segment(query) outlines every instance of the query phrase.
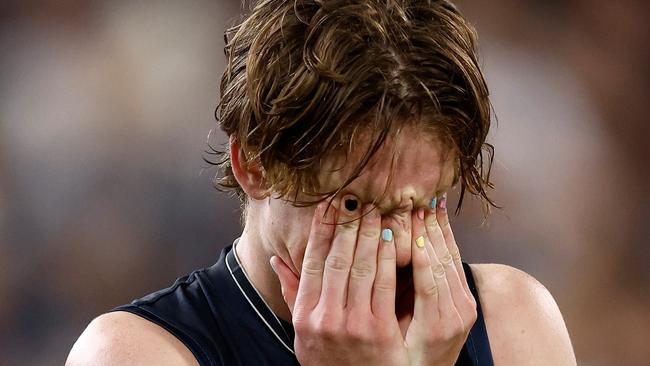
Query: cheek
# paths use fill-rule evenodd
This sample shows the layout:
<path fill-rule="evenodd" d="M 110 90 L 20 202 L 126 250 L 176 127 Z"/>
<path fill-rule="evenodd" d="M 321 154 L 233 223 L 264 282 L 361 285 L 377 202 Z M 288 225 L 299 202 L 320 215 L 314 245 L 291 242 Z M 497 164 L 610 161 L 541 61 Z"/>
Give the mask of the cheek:
<path fill-rule="evenodd" d="M 310 232 L 314 209 L 304 208 L 292 208 L 292 210 L 285 212 L 285 216 L 280 218 L 282 230 L 282 238 L 280 239 L 288 252 L 297 269 L 302 268 L 302 259 L 304 255 Z"/>
<path fill-rule="evenodd" d="M 281 227 L 282 236 L 286 246 L 290 249 L 294 248 L 305 247 L 308 239 L 311 225 L 311 217 L 306 218 L 307 214 L 303 215 L 283 216 L 277 226 Z"/>
<path fill-rule="evenodd" d="M 273 233 L 274 239 L 284 243 L 286 247 L 294 246 L 304 238 L 308 236 L 314 209 L 310 207 L 295 207 L 286 202 L 273 199 L 271 203 L 268 214 L 260 225 L 267 228 L 272 232 L 267 232 L 266 235 Z"/>

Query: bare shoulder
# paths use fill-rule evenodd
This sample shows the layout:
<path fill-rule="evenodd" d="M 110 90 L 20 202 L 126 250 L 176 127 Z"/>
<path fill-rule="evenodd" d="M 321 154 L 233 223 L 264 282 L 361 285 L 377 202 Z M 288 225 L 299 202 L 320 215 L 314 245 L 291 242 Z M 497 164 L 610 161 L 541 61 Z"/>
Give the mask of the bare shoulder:
<path fill-rule="evenodd" d="M 174 336 L 159 326 L 134 314 L 119 311 L 101 315 L 91 322 L 73 346 L 66 362 L 66 366 L 70 366 L 139 365 L 177 365 L 181 366 L 198 365 L 198 363 L 190 351 Z"/>
<path fill-rule="evenodd" d="M 576 365 L 576 360 L 566 326 L 558 306 L 550 292 L 532 276 L 518 269 L 503 264 L 472 264 L 471 266 L 475 279 L 489 338 L 495 365 Z"/>

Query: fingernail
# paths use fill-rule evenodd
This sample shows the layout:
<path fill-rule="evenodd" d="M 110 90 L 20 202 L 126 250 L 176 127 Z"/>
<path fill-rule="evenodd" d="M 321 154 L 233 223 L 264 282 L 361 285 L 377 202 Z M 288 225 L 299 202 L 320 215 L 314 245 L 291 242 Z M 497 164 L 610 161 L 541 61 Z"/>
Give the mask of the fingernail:
<path fill-rule="evenodd" d="M 435 197 L 431 200 L 430 207 L 431 209 L 435 209 L 437 204 L 437 198 Z"/>
<path fill-rule="evenodd" d="M 273 259 L 276 256 L 272 256 L 270 259 L 270 261 L 269 261 L 274 272 L 277 274 L 277 271 L 275 267 Z"/>
<path fill-rule="evenodd" d="M 425 241 L 423 236 L 419 236 L 416 240 L 416 243 L 417 247 L 422 248 L 424 248 L 425 244 Z"/>
<path fill-rule="evenodd" d="M 347 195 L 343 197 L 343 209 L 344 207 L 347 212 L 354 212 L 359 206 L 359 202 L 357 198 L 355 196 L 351 195 Z"/>
<path fill-rule="evenodd" d="M 381 235 L 383 242 L 384 240 L 387 244 L 388 243 L 392 240 L 393 236 L 392 230 L 388 228 L 386 228 L 382 230 L 382 235 Z"/>
<path fill-rule="evenodd" d="M 440 200 L 439 203 L 439 207 L 442 209 L 446 209 L 446 205 L 447 195 L 446 192 Z"/>
<path fill-rule="evenodd" d="M 417 210 L 417 215 L 420 220 L 423 220 L 424 218 L 424 209 L 421 208 Z"/>

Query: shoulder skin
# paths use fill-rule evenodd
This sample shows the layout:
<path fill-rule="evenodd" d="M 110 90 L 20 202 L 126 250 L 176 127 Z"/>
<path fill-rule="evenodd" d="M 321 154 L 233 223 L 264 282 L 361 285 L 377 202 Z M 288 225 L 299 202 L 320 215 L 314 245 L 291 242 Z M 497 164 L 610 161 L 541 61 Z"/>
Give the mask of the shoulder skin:
<path fill-rule="evenodd" d="M 471 264 L 478 288 L 480 300 L 492 351 L 495 366 L 521 365 L 532 366 L 545 366 L 549 365 L 562 366 L 577 365 L 576 360 L 567 329 L 561 313 L 554 299 L 548 290 L 534 278 L 521 270 L 501 264 Z"/>
<path fill-rule="evenodd" d="M 198 366 L 198 362 L 190 351 L 180 341 L 167 331 L 155 324 L 133 314 L 119 311 L 101 315 L 91 322 L 73 346 L 66 362 L 65 366 L 107 366 L 111 365 L 132 366 L 146 365 L 177 366 Z"/>

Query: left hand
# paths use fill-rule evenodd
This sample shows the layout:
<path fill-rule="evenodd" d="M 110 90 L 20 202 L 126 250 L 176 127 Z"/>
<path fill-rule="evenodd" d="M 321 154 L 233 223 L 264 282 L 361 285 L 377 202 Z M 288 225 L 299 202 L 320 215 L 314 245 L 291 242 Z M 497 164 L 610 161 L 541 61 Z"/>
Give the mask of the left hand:
<path fill-rule="evenodd" d="M 446 208 L 446 194 L 433 209 L 418 209 L 412 213 L 412 258 L 415 301 L 412 319 L 405 336 L 405 341 L 409 355 L 410 365 L 454 365 L 469 333 L 477 317 L 476 302 L 468 286 L 457 244 L 452 233 Z"/>

